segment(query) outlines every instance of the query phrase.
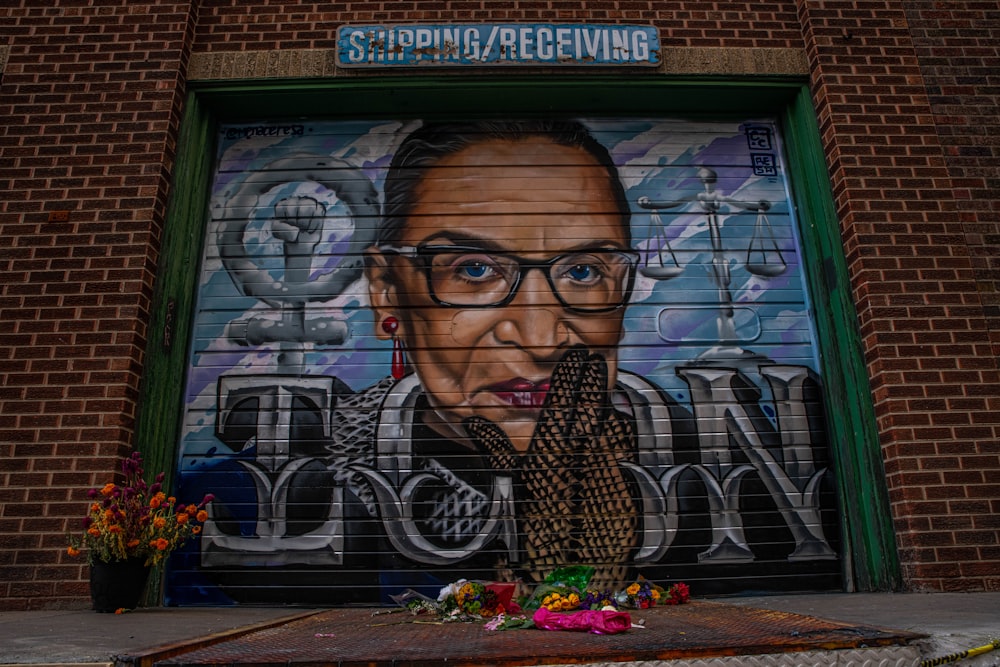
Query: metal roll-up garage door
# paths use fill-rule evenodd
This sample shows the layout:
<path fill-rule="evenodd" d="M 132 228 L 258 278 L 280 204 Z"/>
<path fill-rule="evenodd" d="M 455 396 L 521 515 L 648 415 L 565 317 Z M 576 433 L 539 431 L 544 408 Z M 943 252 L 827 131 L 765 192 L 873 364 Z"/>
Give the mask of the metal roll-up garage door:
<path fill-rule="evenodd" d="M 172 558 L 167 580 L 168 604 L 381 602 L 408 588 L 430 593 L 459 578 L 537 582 L 563 564 L 592 565 L 597 586 L 613 588 L 640 575 L 663 584 L 685 580 L 695 594 L 842 588 L 842 558 L 817 346 L 779 128 L 771 118 L 697 122 L 670 118 L 558 118 L 521 120 L 267 122 L 220 126 L 186 383 L 178 467 L 181 496 L 216 495 L 201 537 Z"/>

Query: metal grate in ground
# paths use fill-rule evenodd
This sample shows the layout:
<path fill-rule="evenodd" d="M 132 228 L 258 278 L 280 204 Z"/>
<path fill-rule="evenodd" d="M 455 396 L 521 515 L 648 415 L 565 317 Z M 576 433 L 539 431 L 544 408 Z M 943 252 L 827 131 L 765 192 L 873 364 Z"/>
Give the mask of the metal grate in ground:
<path fill-rule="evenodd" d="M 783 612 L 701 601 L 684 605 L 632 612 L 633 622 L 644 621 L 645 628 L 610 636 L 536 630 L 485 631 L 480 624 L 453 623 L 439 624 L 426 617 L 414 617 L 404 613 L 373 616 L 370 609 L 350 608 L 334 609 L 170 657 L 144 656 L 130 664 L 179 667 L 284 665 L 300 667 L 319 665 L 416 667 L 435 664 L 519 666 L 534 665 L 664 662 L 680 665 L 780 664 L 849 665 L 876 664 L 917 665 L 920 653 L 906 645 L 921 636 L 913 633 L 827 620 Z"/>

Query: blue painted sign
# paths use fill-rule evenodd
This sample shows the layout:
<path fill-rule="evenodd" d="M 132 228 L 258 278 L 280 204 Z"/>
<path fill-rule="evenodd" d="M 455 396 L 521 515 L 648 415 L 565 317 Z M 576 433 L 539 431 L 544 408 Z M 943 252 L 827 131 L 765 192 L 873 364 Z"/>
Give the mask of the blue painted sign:
<path fill-rule="evenodd" d="M 337 33 L 337 64 L 343 67 L 391 67 L 496 65 L 589 66 L 657 65 L 660 61 L 657 28 L 646 26 L 576 24 L 460 24 L 440 25 L 406 24 L 393 25 L 342 26 Z"/>

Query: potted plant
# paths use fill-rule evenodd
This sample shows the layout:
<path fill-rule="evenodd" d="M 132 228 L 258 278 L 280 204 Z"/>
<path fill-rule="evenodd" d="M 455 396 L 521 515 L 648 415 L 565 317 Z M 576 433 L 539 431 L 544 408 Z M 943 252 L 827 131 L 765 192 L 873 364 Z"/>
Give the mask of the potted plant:
<path fill-rule="evenodd" d="M 84 523 L 82 536 L 71 537 L 68 552 L 71 556 L 78 556 L 85 551 L 90 567 L 90 586 L 94 610 L 100 612 L 118 612 L 136 607 L 152 567 L 159 564 L 172 552 L 201 531 L 201 525 L 207 518 L 206 505 L 214 499 L 210 493 L 197 505 L 183 505 L 163 490 L 164 473 L 160 472 L 150 486 L 144 479 L 141 453 L 134 452 L 122 462 L 123 480 L 121 484 L 110 482 L 98 489 L 89 490 L 90 507 Z"/>

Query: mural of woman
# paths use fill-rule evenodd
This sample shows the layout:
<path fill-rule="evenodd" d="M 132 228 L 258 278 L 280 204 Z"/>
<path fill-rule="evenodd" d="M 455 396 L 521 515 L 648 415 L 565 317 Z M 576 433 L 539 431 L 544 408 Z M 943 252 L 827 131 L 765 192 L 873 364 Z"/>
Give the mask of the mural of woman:
<path fill-rule="evenodd" d="M 458 578 L 538 582 L 563 564 L 594 566 L 593 586 L 616 589 L 640 573 L 655 580 L 696 571 L 702 582 L 725 580 L 719 591 L 740 590 L 745 580 L 769 575 L 780 588 L 793 578 L 838 577 L 837 555 L 824 536 L 831 526 L 826 461 L 815 375 L 801 360 L 803 316 L 789 297 L 796 268 L 756 279 L 730 260 L 753 247 L 742 218 L 677 214 L 671 232 L 688 253 L 684 270 L 649 272 L 650 256 L 664 251 L 666 222 L 644 237 L 634 229 L 630 201 L 641 210 L 691 207 L 714 214 L 726 207 L 770 214 L 781 183 L 777 177 L 748 176 L 749 129 L 712 127 L 709 142 L 670 123 L 534 119 L 465 121 L 361 126 L 318 123 L 273 140 L 255 127 L 239 128 L 217 167 L 215 225 L 207 231 L 219 257 L 204 267 L 180 473 L 185 495 L 208 490 L 217 496 L 198 547 L 167 581 L 180 601 L 367 602 L 413 588 L 429 593 Z M 738 340 L 712 338 L 720 312 L 754 315 Z M 749 354 L 734 342 L 752 343 L 775 355 Z M 708 163 L 727 175 L 719 182 L 698 165 Z M 794 246 L 782 240 L 784 257 L 795 259 Z M 706 268 L 725 267 L 725 281 Z"/>
<path fill-rule="evenodd" d="M 634 460 L 635 442 L 631 417 L 611 407 L 617 372 L 617 346 L 623 334 L 623 314 L 630 295 L 639 258 L 629 244 L 629 208 L 609 155 L 579 124 L 563 121 L 431 124 L 411 134 L 396 152 L 385 183 L 385 216 L 376 242 L 365 258 L 378 335 L 402 341 L 413 374 L 403 386 L 415 385 L 413 455 L 447 460 L 448 448 L 461 448 L 487 456 L 490 469 L 511 477 L 521 573 L 538 581 L 559 565 L 588 562 L 597 568 L 596 582 L 612 586 L 627 579 L 627 565 L 637 546 L 639 513 L 622 461 Z"/>

